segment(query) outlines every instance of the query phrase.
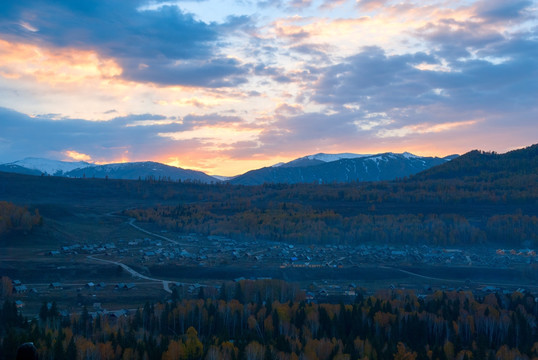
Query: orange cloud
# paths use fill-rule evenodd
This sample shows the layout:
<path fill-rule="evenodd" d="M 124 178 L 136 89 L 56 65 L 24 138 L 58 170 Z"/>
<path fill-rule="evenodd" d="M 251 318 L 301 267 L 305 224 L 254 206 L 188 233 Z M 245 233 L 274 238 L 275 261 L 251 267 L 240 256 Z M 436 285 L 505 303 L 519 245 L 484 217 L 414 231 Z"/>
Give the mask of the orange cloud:
<path fill-rule="evenodd" d="M 63 152 L 63 154 L 67 156 L 70 159 L 80 161 L 84 161 L 88 162 L 92 160 L 91 156 L 86 154 L 71 150 L 68 150 Z"/>
<path fill-rule="evenodd" d="M 482 21 L 476 16 L 476 7 L 464 5 L 456 6 L 448 4 L 452 7 L 435 5 L 426 5 L 404 2 L 391 5 L 386 5 L 381 8 L 368 8 L 366 12 L 359 11 L 360 17 L 339 18 L 337 19 L 295 16 L 276 20 L 266 36 L 288 39 L 293 43 L 328 44 L 339 51 L 331 51 L 342 56 L 354 54 L 359 46 L 381 46 L 397 52 L 399 46 L 408 46 L 399 44 L 405 39 L 413 36 L 415 32 L 422 31 L 427 26 L 448 23 L 443 20 L 451 19 L 451 27 L 463 27 L 467 21 L 478 22 Z"/>
<path fill-rule="evenodd" d="M 204 126 L 188 131 L 168 133 L 159 133 L 158 135 L 162 137 L 169 138 L 176 141 L 188 140 L 195 139 L 201 142 L 201 148 L 205 150 L 221 151 L 229 148 L 232 144 L 243 141 L 257 141 L 258 136 L 262 131 L 262 129 L 235 126 L 217 125 L 215 126 Z"/>
<path fill-rule="evenodd" d="M 409 135 L 416 134 L 438 133 L 447 131 L 462 127 L 466 127 L 471 126 L 482 120 L 470 120 L 468 121 L 453 122 L 449 122 L 438 124 L 429 124 L 427 123 L 423 124 L 411 125 L 396 129 L 388 129 L 380 130 L 376 135 L 381 138 L 398 137 L 404 137 Z"/>
<path fill-rule="evenodd" d="M 21 43 L 13 43 L 0 39 L 0 75 L 8 78 L 31 77 L 38 81 L 52 85 L 78 83 L 91 79 L 99 79 L 104 80 L 119 77 L 122 73 L 122 69 L 113 59 L 103 58 L 93 51 L 66 49 L 59 50 L 40 47 L 34 45 Z"/>

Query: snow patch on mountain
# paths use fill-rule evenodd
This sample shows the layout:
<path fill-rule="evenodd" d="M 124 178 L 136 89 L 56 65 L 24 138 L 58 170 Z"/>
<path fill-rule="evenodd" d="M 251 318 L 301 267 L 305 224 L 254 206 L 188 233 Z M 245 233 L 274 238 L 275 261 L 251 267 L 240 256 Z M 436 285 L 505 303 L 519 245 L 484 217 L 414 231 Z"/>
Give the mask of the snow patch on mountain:
<path fill-rule="evenodd" d="M 321 160 L 319 161 L 328 162 L 337 161 L 343 159 L 350 159 L 364 157 L 369 156 L 371 155 L 365 154 L 343 153 L 334 154 L 318 153 L 319 154 L 310 155 L 297 159 Z"/>
<path fill-rule="evenodd" d="M 85 162 L 73 162 L 54 160 L 47 159 L 41 158 L 34 158 L 30 157 L 22 160 L 16 161 L 5 165 L 16 165 L 30 169 L 40 171 L 43 173 L 53 175 L 66 173 L 75 169 L 88 167 L 95 165 Z"/>
<path fill-rule="evenodd" d="M 418 158 L 421 157 L 408 152 L 404 152 L 403 154 L 400 154 L 404 157 L 408 159 L 414 158 Z"/>

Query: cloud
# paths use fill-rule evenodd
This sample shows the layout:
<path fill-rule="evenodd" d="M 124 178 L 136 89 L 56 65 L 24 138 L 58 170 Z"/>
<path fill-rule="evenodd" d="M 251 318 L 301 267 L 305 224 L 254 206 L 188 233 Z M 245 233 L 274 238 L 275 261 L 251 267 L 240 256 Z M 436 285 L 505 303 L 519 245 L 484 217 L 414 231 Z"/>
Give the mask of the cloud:
<path fill-rule="evenodd" d="M 286 74 L 286 69 L 282 68 L 267 66 L 263 64 L 258 64 L 254 69 L 254 74 L 261 76 L 265 76 L 269 77 L 274 81 L 278 83 L 289 83 L 293 81 L 293 80 L 290 76 Z"/>
<path fill-rule="evenodd" d="M 288 5 L 289 7 L 293 8 L 297 8 L 302 9 L 310 7 L 312 4 L 312 0 L 291 0 Z"/>
<path fill-rule="evenodd" d="M 307 8 L 311 6 L 313 1 L 311 0 L 264 0 L 260 1 L 257 1 L 257 6 L 263 9 L 271 7 L 277 8 L 298 9 L 303 9 Z"/>
<path fill-rule="evenodd" d="M 316 63 L 330 63 L 330 58 L 329 54 L 330 52 L 330 46 L 313 44 L 300 44 L 302 45 L 293 46 L 289 49 L 300 54 L 304 56 L 304 55 L 309 56 L 316 60 Z"/>
<path fill-rule="evenodd" d="M 387 0 L 357 0 L 357 5 L 361 10 L 368 11 L 374 10 L 383 7 L 387 2 Z"/>
<path fill-rule="evenodd" d="M 481 0 L 477 6 L 477 15 L 481 18 L 490 21 L 499 21 L 512 20 L 524 17 L 527 15 L 528 8 L 532 6 L 534 2 L 527 0 L 513 0 L 508 2 L 503 0 Z"/>
<path fill-rule="evenodd" d="M 190 128 L 194 128 L 206 126 L 213 126 L 217 125 L 221 126 L 232 125 L 241 125 L 245 126 L 244 120 L 239 117 L 235 116 L 226 116 L 218 114 L 194 115 L 191 114 L 184 117 L 183 120 L 183 124 L 190 129 Z"/>
<path fill-rule="evenodd" d="M 387 55 L 384 50 L 374 47 L 365 48 L 359 53 L 346 59 L 341 63 L 323 68 L 319 81 L 315 85 L 315 93 L 312 99 L 319 103 L 341 105 L 351 103 L 359 104 L 363 110 L 374 112 L 385 111 L 392 109 L 441 104 L 454 108 L 479 110 L 488 108 L 503 111 L 509 111 L 517 107 L 537 108 L 532 99 L 538 97 L 538 87 L 535 80 L 538 73 L 537 40 L 525 38 L 516 38 L 499 41 L 483 50 L 484 59 L 469 59 L 453 60 L 448 70 L 438 66 L 443 59 L 438 55 L 419 53 L 399 55 Z M 503 61 L 487 61 L 488 57 L 497 58 L 504 57 Z"/>
<path fill-rule="evenodd" d="M 336 8 L 342 5 L 348 1 L 350 0 L 324 0 L 320 6 L 320 9 L 331 9 Z"/>
<path fill-rule="evenodd" d="M 161 85 L 179 85 L 213 87 L 235 86 L 246 81 L 244 77 L 247 71 L 239 61 L 230 59 L 220 54 L 219 41 L 226 27 L 233 29 L 248 22 L 246 18 L 231 18 L 229 24 L 205 23 L 197 20 L 190 14 L 184 13 L 176 6 L 165 5 L 152 9 L 140 9 L 141 1 L 100 0 L 77 2 L 65 0 L 50 1 L 40 0 L 22 0 L 15 2 L 3 2 L 0 6 L 0 36 L 11 42 L 18 42 L 59 49 L 59 51 L 78 51 L 95 52 L 101 57 L 113 59 L 122 70 L 121 74 L 113 74 L 125 79 L 153 83 Z M 25 26 L 17 25 L 24 22 Z"/>
<path fill-rule="evenodd" d="M 148 160 L 168 159 L 175 164 L 217 167 L 231 158 L 254 165 L 254 159 L 299 156 L 314 152 L 407 150 L 444 147 L 501 143 L 504 137 L 514 136 L 512 147 L 535 141 L 538 110 L 538 49 L 535 7 L 537 1 L 465 0 L 450 1 L 324 0 L 243 0 L 190 2 L 101 0 L 81 1 L 55 0 L 0 1 L 0 98 L 22 113 L 0 109 L 0 159 L 14 160 L 31 155 L 61 158 L 89 156 L 96 161 L 115 159 Z M 200 11 L 213 7 L 218 16 L 208 16 Z M 224 18 L 216 23 L 199 19 Z"/>
<path fill-rule="evenodd" d="M 177 165 L 198 167 L 202 158 L 228 157 L 227 152 L 232 151 L 237 146 L 245 147 L 244 143 L 256 143 L 262 128 L 254 124 L 247 124 L 241 117 L 216 114 L 196 115 L 187 115 L 181 119 L 168 117 L 157 114 L 132 114 L 115 118 L 108 121 L 92 121 L 66 118 L 58 119 L 48 116 L 37 116 L 33 117 L 5 108 L 0 108 L 0 119 L 2 119 L 2 136 L 0 140 L 0 163 L 18 160 L 29 156 L 90 161 L 101 163 L 105 162 L 154 160 L 172 163 Z M 222 166 L 222 163 L 212 163 L 212 166 Z M 249 153 L 243 154 L 248 157 Z"/>
<path fill-rule="evenodd" d="M 65 155 L 71 160 L 81 161 L 85 161 L 88 162 L 92 160 L 91 156 L 86 154 L 80 153 L 76 151 L 71 150 L 67 150 L 62 153 Z"/>
<path fill-rule="evenodd" d="M 420 97 L 430 90 L 428 78 L 424 72 L 415 68 L 417 64 L 426 63 L 434 64 L 438 61 L 433 57 L 423 53 L 404 55 L 387 56 L 381 48 L 375 47 L 367 47 L 361 52 L 336 65 L 330 66 L 322 70 L 322 75 L 316 85 L 313 99 L 319 103 L 343 105 L 349 103 L 359 103 L 374 112 L 382 111 L 384 107 L 404 106 L 411 103 L 423 103 L 428 100 Z"/>
<path fill-rule="evenodd" d="M 183 85 L 213 88 L 226 87 L 233 87 L 247 82 L 248 67 L 241 65 L 236 59 L 226 58 L 217 58 L 219 59 L 201 60 L 191 60 L 180 62 L 170 60 L 156 61 L 152 61 L 142 67 L 137 62 L 126 64 L 126 73 L 124 77 L 130 80 L 138 82 L 151 82 L 162 85 Z"/>
<path fill-rule="evenodd" d="M 123 157 L 127 153 L 129 159 L 148 159 L 173 149 L 179 153 L 185 144 L 172 142 L 158 136 L 159 132 L 167 132 L 180 131 L 184 129 L 182 124 L 174 123 L 161 125 L 157 124 L 145 126 L 131 126 L 138 121 L 145 119 L 163 119 L 158 115 L 134 115 L 123 117 L 119 117 L 109 121 L 92 121 L 66 118 L 55 120 L 45 117 L 31 117 L 6 108 L 0 108 L 0 117 L 2 121 L 2 136 L 10 140 L 0 155 L 0 162 L 8 162 L 31 156 L 56 158 L 61 159 L 65 157 L 80 154 L 91 157 L 94 161 L 108 161 Z"/>
<path fill-rule="evenodd" d="M 421 134 L 438 133 L 448 131 L 457 128 L 470 126 L 474 125 L 479 121 L 475 120 L 467 121 L 452 122 L 437 124 L 432 124 L 424 123 L 416 125 L 411 125 L 405 126 L 401 128 L 395 129 L 381 129 L 376 135 L 381 138 L 398 137 L 405 137 L 412 134 Z"/>

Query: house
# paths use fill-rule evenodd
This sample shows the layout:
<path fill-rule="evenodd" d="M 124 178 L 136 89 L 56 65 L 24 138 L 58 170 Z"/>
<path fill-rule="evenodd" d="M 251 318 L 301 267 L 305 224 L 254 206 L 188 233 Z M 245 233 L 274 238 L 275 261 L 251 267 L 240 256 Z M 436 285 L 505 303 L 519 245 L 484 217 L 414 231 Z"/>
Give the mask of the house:
<path fill-rule="evenodd" d="M 17 309 L 20 309 L 24 307 L 24 302 L 23 302 L 20 300 L 16 300 L 15 303 Z"/>
<path fill-rule="evenodd" d="M 92 282 L 88 282 L 90 283 L 86 283 L 85 286 L 87 288 L 93 289 L 95 286 L 96 285 Z"/>
<path fill-rule="evenodd" d="M 54 283 L 50 283 L 49 286 L 50 289 L 62 289 L 63 287 L 61 283 L 57 282 L 52 282 Z"/>
<path fill-rule="evenodd" d="M 122 309 L 121 310 L 107 311 L 105 312 L 105 316 L 110 320 L 116 320 L 120 318 L 128 315 L 128 310 Z"/>
<path fill-rule="evenodd" d="M 485 286 L 480 289 L 484 292 L 490 293 L 494 293 L 500 291 L 501 289 L 497 287 L 491 286 Z"/>
<path fill-rule="evenodd" d="M 26 286 L 27 285 L 18 285 L 13 287 L 13 293 L 18 294 L 22 294 L 27 292 L 28 290 Z"/>
<path fill-rule="evenodd" d="M 118 283 L 115 287 L 116 290 L 129 290 L 135 287 L 135 284 L 133 283 Z"/>
<path fill-rule="evenodd" d="M 22 285 L 22 282 L 19 280 L 13 280 L 12 283 L 13 286 L 18 286 Z"/>

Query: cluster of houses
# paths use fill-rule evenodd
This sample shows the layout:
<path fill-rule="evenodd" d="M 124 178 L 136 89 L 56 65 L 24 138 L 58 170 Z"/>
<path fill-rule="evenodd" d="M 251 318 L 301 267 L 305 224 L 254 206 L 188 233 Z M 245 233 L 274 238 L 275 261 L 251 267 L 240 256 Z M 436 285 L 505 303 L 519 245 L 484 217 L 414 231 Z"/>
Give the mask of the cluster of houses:
<path fill-rule="evenodd" d="M 424 245 L 411 246 L 365 245 L 352 246 L 346 245 L 295 245 L 270 241 L 257 241 L 241 242 L 221 236 L 202 237 L 195 234 L 184 236 L 178 236 L 177 244 L 148 238 L 126 241 L 121 239 L 119 244 L 110 243 L 65 246 L 58 250 L 49 250 L 48 255 L 55 256 L 63 254 L 93 254 L 135 258 L 142 263 L 154 263 L 179 262 L 184 265 L 210 266 L 234 263 L 247 264 L 261 263 L 283 267 L 316 268 L 327 267 L 342 267 L 372 264 L 424 264 L 435 265 L 439 264 L 456 265 L 507 265 L 519 263 L 538 263 L 538 258 L 535 250 L 528 249 L 518 250 L 497 250 L 481 248 L 464 249 L 449 249 Z"/>

